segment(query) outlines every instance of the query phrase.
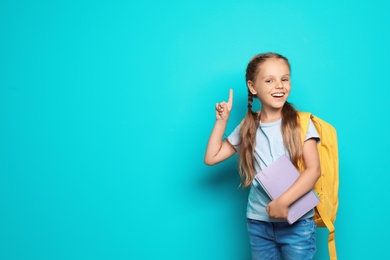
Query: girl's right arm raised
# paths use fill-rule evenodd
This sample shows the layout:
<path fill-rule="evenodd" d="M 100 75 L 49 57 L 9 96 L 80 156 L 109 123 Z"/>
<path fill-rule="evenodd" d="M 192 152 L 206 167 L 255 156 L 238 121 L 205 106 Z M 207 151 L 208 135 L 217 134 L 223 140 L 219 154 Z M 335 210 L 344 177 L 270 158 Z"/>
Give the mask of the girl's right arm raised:
<path fill-rule="evenodd" d="M 213 165 L 218 163 L 232 156 L 236 151 L 232 145 L 227 141 L 222 141 L 223 135 L 229 118 L 233 103 L 233 91 L 234 90 L 230 89 L 228 102 L 222 102 L 216 105 L 216 121 L 213 129 L 210 136 L 207 146 L 204 161 L 207 165 Z"/>

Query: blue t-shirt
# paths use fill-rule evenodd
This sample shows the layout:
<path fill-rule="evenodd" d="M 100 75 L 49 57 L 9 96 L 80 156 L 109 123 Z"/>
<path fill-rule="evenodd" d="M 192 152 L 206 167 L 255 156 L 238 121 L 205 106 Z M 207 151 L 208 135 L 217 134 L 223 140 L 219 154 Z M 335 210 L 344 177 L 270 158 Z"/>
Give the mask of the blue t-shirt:
<path fill-rule="evenodd" d="M 287 158 L 291 158 L 289 152 L 284 144 L 281 129 L 281 119 L 271 123 L 260 123 L 256 133 L 256 144 L 254 152 L 254 156 L 255 162 L 254 161 L 255 172 L 258 172 L 271 164 L 283 155 L 286 154 Z M 264 221 L 279 222 L 285 220 L 279 219 L 275 219 L 269 218 L 269 216 L 265 209 L 270 202 L 271 201 L 267 194 L 259 183 L 255 180 L 252 181 L 248 198 L 247 211 L 247 217 L 253 219 Z M 239 137 L 240 125 L 235 128 L 235 129 L 228 137 L 228 141 L 232 144 L 237 151 L 239 151 L 240 135 Z M 312 121 L 310 119 L 308 130 L 305 139 L 305 141 L 312 138 L 319 140 L 319 136 Z M 312 210 L 302 217 L 302 219 L 314 216 L 314 210 Z"/>

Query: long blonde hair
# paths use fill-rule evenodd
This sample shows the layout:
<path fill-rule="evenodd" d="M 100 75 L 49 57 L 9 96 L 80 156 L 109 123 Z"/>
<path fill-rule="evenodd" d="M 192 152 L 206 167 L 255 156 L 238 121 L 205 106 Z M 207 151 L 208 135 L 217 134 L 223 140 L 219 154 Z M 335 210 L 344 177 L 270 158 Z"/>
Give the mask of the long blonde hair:
<path fill-rule="evenodd" d="M 260 113 L 252 111 L 253 98 L 257 97 L 251 93 L 248 87 L 248 110 L 240 128 L 240 138 L 241 140 L 239 154 L 239 167 L 241 180 L 243 188 L 250 186 L 255 176 L 254 157 L 254 151 L 256 144 L 256 133 L 259 126 L 260 118 Z M 291 103 L 286 102 L 282 109 L 282 124 L 281 129 L 284 143 L 290 154 L 291 160 L 296 167 L 302 156 L 301 130 L 299 124 L 297 111 Z M 251 59 L 246 70 L 246 83 L 250 80 L 254 82 L 261 65 L 267 60 L 271 58 L 281 59 L 285 61 L 291 71 L 290 65 L 287 58 L 279 54 L 270 52 L 268 53 L 258 54 Z"/>

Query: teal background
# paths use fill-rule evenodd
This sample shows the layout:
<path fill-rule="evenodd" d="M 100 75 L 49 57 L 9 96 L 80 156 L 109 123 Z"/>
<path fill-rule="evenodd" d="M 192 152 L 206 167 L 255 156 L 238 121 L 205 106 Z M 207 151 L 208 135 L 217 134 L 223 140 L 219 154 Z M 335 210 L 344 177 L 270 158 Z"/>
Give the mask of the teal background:
<path fill-rule="evenodd" d="M 214 103 L 227 99 L 229 87 L 234 89 L 234 106 L 226 134 L 233 130 L 244 115 L 247 101 L 244 73 L 247 62 L 256 53 L 270 51 L 281 53 L 289 58 L 292 66 L 293 88 L 290 100 L 301 110 L 310 111 L 333 124 L 338 129 L 340 162 L 340 204 L 336 227 L 336 240 L 339 259 L 384 259 L 389 256 L 385 237 L 390 233 L 384 208 L 388 206 L 387 193 L 389 171 L 385 164 L 388 160 L 388 129 L 382 125 L 387 121 L 390 31 L 389 4 L 384 1 L 182 1 L 12 1 L 0 0 L 0 259 L 221 259 L 250 259 L 245 218 L 247 190 L 240 190 L 236 156 L 212 168 L 202 164 L 205 146 L 215 119 Z M 326 230 L 318 229 L 316 259 L 328 259 Z"/>

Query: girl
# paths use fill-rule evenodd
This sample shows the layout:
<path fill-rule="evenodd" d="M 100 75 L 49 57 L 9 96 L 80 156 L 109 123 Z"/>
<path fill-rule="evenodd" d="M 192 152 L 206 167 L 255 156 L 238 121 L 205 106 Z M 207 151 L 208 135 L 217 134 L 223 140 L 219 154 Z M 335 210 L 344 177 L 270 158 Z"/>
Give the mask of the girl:
<path fill-rule="evenodd" d="M 282 259 L 289 260 L 312 259 L 315 252 L 315 235 L 316 227 L 313 220 L 314 210 L 310 211 L 299 220 L 291 225 L 286 221 L 289 205 L 313 188 L 321 173 L 317 145 L 319 136 L 312 122 L 310 123 L 303 147 L 301 142 L 299 120 L 297 111 L 287 100 L 291 89 L 290 76 L 290 65 L 288 59 L 277 53 L 265 53 L 254 56 L 250 61 L 246 70 L 246 82 L 248 90 L 248 109 L 245 117 L 241 124 L 230 134 L 226 140 L 222 140 L 233 103 L 233 91 L 230 89 L 228 101 L 216 104 L 216 121 L 209 139 L 204 160 L 207 165 L 213 165 L 225 160 L 237 152 L 239 153 L 239 169 L 243 187 L 250 187 L 247 207 L 248 231 L 253 259 Z M 297 168 L 298 160 L 304 160 L 305 170 L 291 187 L 277 199 L 271 201 L 261 186 L 253 179 L 256 173 L 270 165 L 283 154 L 287 155 Z M 261 103 L 261 111 L 257 112 L 252 111 L 253 98 L 258 98 Z"/>

